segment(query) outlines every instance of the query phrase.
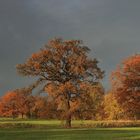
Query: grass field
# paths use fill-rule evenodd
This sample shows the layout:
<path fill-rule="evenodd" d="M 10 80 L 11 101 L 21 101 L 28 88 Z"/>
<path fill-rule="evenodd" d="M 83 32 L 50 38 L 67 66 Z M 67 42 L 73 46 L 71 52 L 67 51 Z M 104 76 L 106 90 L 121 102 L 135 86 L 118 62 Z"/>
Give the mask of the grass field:
<path fill-rule="evenodd" d="M 21 128 L 22 129 L 17 129 L 13 128 L 15 129 L 0 129 L 0 140 L 140 140 L 140 128 L 106 128 L 82 129 L 43 129 L 28 129 L 30 128 L 25 129 Z"/>
<path fill-rule="evenodd" d="M 0 119 L 0 126 L 1 124 L 0 133 L 0 140 L 140 140 L 140 127 L 136 127 L 118 128 L 88 128 L 89 126 L 91 127 L 92 125 L 96 127 L 97 124 L 104 123 L 110 123 L 110 122 L 106 122 L 86 121 L 73 121 L 73 128 L 69 129 L 65 129 L 62 125 L 64 122 L 56 120 L 24 120 Z M 113 121 L 112 121 L 113 124 L 115 122 Z M 122 123 L 121 121 L 118 123 Z M 126 123 L 130 123 L 129 121 Z M 140 121 L 136 122 L 139 123 L 139 122 Z"/>

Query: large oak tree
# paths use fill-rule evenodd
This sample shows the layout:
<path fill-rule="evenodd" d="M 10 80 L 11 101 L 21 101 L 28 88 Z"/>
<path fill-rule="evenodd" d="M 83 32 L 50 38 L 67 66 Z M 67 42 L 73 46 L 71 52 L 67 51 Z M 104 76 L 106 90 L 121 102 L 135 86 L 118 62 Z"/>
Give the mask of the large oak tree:
<path fill-rule="evenodd" d="M 38 79 L 34 87 L 33 88 L 40 84 L 46 85 L 43 88 L 44 91 L 53 96 L 59 107 L 60 108 L 65 112 L 66 126 L 67 127 L 71 127 L 71 123 L 72 113 L 77 110 L 82 106 L 88 104 L 90 96 L 88 91 L 87 93 L 88 87 L 92 84 L 97 84 L 103 77 L 104 72 L 98 67 L 98 61 L 94 58 L 95 59 L 88 58 L 88 56 L 89 48 L 83 45 L 82 41 L 77 40 L 73 40 L 65 41 L 61 39 L 54 39 L 49 42 L 49 43 L 45 45 L 45 47 L 38 52 L 33 54 L 32 55 L 24 64 L 21 64 L 17 65 L 17 69 L 19 73 L 25 76 L 28 76 L 37 77 Z"/>

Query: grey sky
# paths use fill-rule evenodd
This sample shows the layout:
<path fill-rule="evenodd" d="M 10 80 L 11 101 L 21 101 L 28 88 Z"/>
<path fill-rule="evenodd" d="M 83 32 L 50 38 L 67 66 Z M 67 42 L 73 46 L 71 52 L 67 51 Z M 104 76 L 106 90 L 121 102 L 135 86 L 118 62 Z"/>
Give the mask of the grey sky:
<path fill-rule="evenodd" d="M 85 45 L 88 45 L 91 49 L 91 56 L 96 57 L 100 60 L 100 65 L 106 72 L 106 76 L 104 80 L 104 85 L 107 89 L 109 87 L 108 78 L 110 72 L 115 69 L 116 65 L 120 63 L 121 59 L 134 54 L 140 52 L 140 0 L 0 0 L 0 93 L 1 95 L 8 90 L 26 86 L 31 82 L 29 79 L 18 76 L 16 72 L 15 65 L 19 63 L 23 63 L 30 54 L 38 50 L 50 39 L 57 37 L 61 37 L 65 39 L 80 39 L 84 41 Z"/>

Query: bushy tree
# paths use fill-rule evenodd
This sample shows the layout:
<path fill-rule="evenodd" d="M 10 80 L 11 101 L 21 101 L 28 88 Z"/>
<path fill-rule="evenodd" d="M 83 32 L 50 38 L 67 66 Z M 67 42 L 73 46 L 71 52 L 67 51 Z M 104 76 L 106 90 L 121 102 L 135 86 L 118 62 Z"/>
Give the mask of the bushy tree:
<path fill-rule="evenodd" d="M 0 102 L 0 112 L 1 116 L 6 116 L 15 118 L 18 114 L 19 109 L 18 111 L 17 101 L 16 98 L 17 100 L 17 94 L 16 93 L 12 91 L 8 91 L 5 95 L 1 97 Z"/>
<path fill-rule="evenodd" d="M 103 101 L 105 115 L 105 119 L 111 120 L 115 120 L 124 119 L 125 117 L 125 113 L 123 109 L 120 104 L 119 105 L 113 93 L 111 92 L 107 93 L 104 97 L 104 103 Z"/>
<path fill-rule="evenodd" d="M 30 116 L 31 114 L 31 108 L 33 107 L 34 103 L 34 98 L 29 92 L 26 88 L 21 88 L 23 89 L 18 89 L 6 92 L 1 98 L 0 103 L 0 108 L 2 117 L 3 116 L 9 116 L 9 117 L 11 116 L 16 117 L 20 115 L 21 115 L 23 119 L 23 116 Z"/>
<path fill-rule="evenodd" d="M 136 55 L 130 57 L 124 60 L 122 64 L 112 73 L 112 89 L 118 102 L 123 108 L 130 116 L 131 117 L 136 118 L 136 119 L 140 118 L 140 54 L 136 54 Z"/>

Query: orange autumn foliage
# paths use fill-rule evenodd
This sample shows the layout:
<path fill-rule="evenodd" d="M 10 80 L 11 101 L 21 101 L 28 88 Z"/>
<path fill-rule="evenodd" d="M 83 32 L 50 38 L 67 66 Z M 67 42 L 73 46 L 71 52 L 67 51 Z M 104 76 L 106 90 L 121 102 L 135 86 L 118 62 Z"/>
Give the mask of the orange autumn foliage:
<path fill-rule="evenodd" d="M 16 97 L 17 99 L 17 94 L 15 92 L 11 91 L 8 92 L 4 95 L 6 96 L 1 97 L 0 104 L 0 111 L 3 116 L 9 116 L 16 117 L 16 116 L 18 113 L 18 109 L 17 102 Z"/>
<path fill-rule="evenodd" d="M 8 92 L 3 95 L 0 99 L 0 116 L 3 117 L 11 117 L 16 118 L 14 117 L 31 118 L 45 118 L 49 119 L 56 118 L 57 115 L 60 116 L 60 117 L 57 118 L 61 118 L 59 110 L 58 112 L 57 109 L 56 105 L 51 98 L 51 101 L 47 95 L 47 97 L 31 95 L 31 93 L 25 88 L 21 88 L 23 89 L 18 89 L 11 91 Z"/>
<path fill-rule="evenodd" d="M 112 73 L 112 89 L 118 102 L 128 114 L 129 117 L 130 115 L 130 118 L 140 118 L 140 55 L 138 54 L 135 55 L 130 57 L 123 61 L 123 62 L 117 69 L 117 70 Z"/>

